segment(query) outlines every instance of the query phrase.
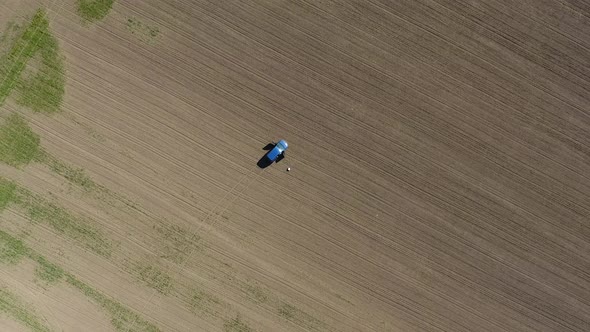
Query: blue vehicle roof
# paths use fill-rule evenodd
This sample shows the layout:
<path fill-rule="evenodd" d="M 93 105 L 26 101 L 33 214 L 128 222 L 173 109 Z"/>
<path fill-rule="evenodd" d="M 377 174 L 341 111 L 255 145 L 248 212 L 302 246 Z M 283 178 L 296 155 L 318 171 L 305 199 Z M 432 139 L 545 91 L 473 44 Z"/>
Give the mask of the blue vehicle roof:
<path fill-rule="evenodd" d="M 281 139 L 277 144 L 277 145 L 281 151 L 282 152 L 284 152 L 288 147 L 288 143 L 284 140 Z"/>
<path fill-rule="evenodd" d="M 288 147 L 288 143 L 284 140 L 280 140 L 267 155 L 267 156 L 271 161 L 275 161 L 279 155 L 285 151 Z"/>

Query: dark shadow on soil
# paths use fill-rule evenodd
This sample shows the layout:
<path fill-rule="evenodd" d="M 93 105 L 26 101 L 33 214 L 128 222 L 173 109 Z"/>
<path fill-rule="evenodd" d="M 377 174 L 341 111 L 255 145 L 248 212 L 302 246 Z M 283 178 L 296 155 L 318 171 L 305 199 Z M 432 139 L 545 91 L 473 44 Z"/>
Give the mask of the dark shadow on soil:
<path fill-rule="evenodd" d="M 269 166 L 274 162 L 270 160 L 267 157 L 268 152 L 267 151 L 260 159 L 257 163 L 258 168 L 265 168 Z M 264 148 L 263 146 L 263 150 L 268 151 L 272 150 L 276 145 L 276 143 L 272 142 L 274 143 L 268 143 Z M 278 162 L 284 158 L 284 154 L 280 154 L 282 155 L 279 155 L 276 161 L 277 162 Z"/>
<path fill-rule="evenodd" d="M 273 162 L 269 160 L 266 155 L 268 154 L 265 154 L 257 163 L 257 165 L 258 167 L 263 169 L 271 165 L 272 163 Z"/>

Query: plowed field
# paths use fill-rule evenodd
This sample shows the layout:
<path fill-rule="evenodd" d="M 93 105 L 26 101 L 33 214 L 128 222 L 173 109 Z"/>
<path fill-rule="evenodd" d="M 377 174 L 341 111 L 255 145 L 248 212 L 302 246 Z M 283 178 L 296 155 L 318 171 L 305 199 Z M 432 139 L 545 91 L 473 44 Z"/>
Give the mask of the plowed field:
<path fill-rule="evenodd" d="M 103 18 L 85 22 L 76 1 L 0 0 L 0 27 L 9 32 L 13 21 L 24 27 L 38 9 L 45 10 L 49 33 L 57 40 L 65 79 L 65 90 L 58 113 L 32 112 L 20 98 L 18 82 L 0 107 L 0 125 L 16 113 L 39 139 L 40 155 L 24 165 L 0 163 L 0 179 L 13 185 L 4 207 L 0 180 L 0 330 L 49 331 L 541 331 L 590 331 L 590 4 L 584 1 L 460 0 L 331 0 L 115 1 Z M 290 144 L 283 160 L 262 170 L 257 165 L 266 145 L 283 137 Z M 42 50 L 28 59 L 21 76 L 44 66 Z M 14 48 L 10 38 L 0 40 L 1 55 Z M 1 67 L 19 63 L 8 56 Z"/>

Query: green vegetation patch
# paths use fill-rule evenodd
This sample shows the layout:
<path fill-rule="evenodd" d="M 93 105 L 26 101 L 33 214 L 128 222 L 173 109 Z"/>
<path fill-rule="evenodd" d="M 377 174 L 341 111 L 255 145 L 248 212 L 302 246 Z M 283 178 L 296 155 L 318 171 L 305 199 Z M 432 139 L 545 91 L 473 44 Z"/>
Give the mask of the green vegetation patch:
<path fill-rule="evenodd" d="M 18 103 L 29 108 L 35 112 L 43 112 L 50 113 L 57 112 L 61 105 L 65 91 L 64 61 L 59 52 L 57 41 L 47 30 L 40 33 L 44 36 L 39 45 L 39 50 L 41 57 L 41 62 L 39 66 L 36 70 L 29 73 L 25 71 L 18 82 L 17 89 L 19 96 L 17 100 Z"/>
<path fill-rule="evenodd" d="M 0 177 L 0 211 L 8 205 L 13 202 L 23 209 L 31 221 L 38 223 L 46 223 L 57 231 L 78 242 L 95 252 L 105 257 L 110 257 L 112 250 L 112 244 L 103 233 L 93 227 L 88 220 L 73 215 L 65 209 L 49 202 L 40 196 L 32 193 L 26 189 L 18 186 L 13 182 Z"/>
<path fill-rule="evenodd" d="M 26 106 L 37 112 L 54 112 L 58 110 L 63 98 L 65 81 L 63 59 L 59 54 L 57 41 L 49 31 L 49 24 L 44 10 L 38 9 L 29 24 L 22 28 L 22 32 L 13 41 L 10 50 L 0 58 L 0 105 L 2 105 L 12 90 L 16 87 L 19 95 L 17 102 L 22 105 Z M 23 75 L 27 64 L 38 52 L 41 59 L 39 67 L 28 75 Z"/>
<path fill-rule="evenodd" d="M 40 149 L 40 139 L 38 135 L 33 132 L 24 118 L 17 114 L 13 114 L 8 117 L 0 128 L 0 161 L 15 167 L 19 167 L 27 164 L 34 160 L 38 157 Z"/>
<path fill-rule="evenodd" d="M 3 313 L 25 325 L 33 331 L 38 332 L 47 332 L 51 330 L 42 323 L 40 319 L 36 316 L 34 312 L 27 308 L 26 306 L 17 296 L 6 289 L 0 287 L 0 312 Z"/>
<path fill-rule="evenodd" d="M 148 25 L 133 17 L 127 19 L 127 23 L 126 24 L 128 31 L 137 36 L 141 40 L 145 42 L 150 42 L 159 36 L 160 32 L 158 27 Z"/>
<path fill-rule="evenodd" d="M 162 253 L 160 257 L 176 263 L 183 263 L 191 252 L 202 249 L 200 240 L 201 240 L 199 236 L 193 233 L 190 233 L 182 227 L 175 225 L 168 225 L 162 222 L 162 225 L 153 226 L 163 238 L 165 243 L 161 251 Z"/>
<path fill-rule="evenodd" d="M 5 263 L 14 264 L 19 263 L 21 259 L 29 254 L 28 248 L 24 245 L 22 241 L 13 237 L 9 234 L 5 232 L 0 230 L 0 262 Z"/>
<path fill-rule="evenodd" d="M 36 268 L 35 273 L 37 277 L 44 281 L 48 283 L 55 283 L 62 279 L 64 275 L 64 270 L 58 266 L 46 260 L 43 256 L 37 255 L 31 255 L 34 260 L 39 264 Z"/>
<path fill-rule="evenodd" d="M 261 287 L 257 285 L 244 284 L 244 289 L 249 298 L 254 302 L 258 304 L 260 304 L 268 301 L 268 296 L 267 291 L 266 291 Z"/>
<path fill-rule="evenodd" d="M 124 197 L 124 196 L 114 192 L 103 186 L 95 182 L 86 172 L 83 168 L 71 166 L 46 152 L 42 150 L 39 154 L 35 161 L 43 163 L 49 167 L 52 171 L 66 179 L 70 184 L 78 186 L 86 192 L 91 194 L 97 199 L 112 206 L 129 208 L 141 212 L 136 203 Z"/>
<path fill-rule="evenodd" d="M 83 168 L 72 166 L 64 162 L 44 151 L 41 151 L 35 160 L 48 166 L 52 171 L 66 179 L 71 184 L 79 187 L 97 199 L 112 206 L 128 208 L 142 212 L 139 208 L 136 203 L 115 192 L 110 190 L 104 186 L 97 183 L 89 176 Z"/>
<path fill-rule="evenodd" d="M 11 203 L 15 201 L 16 197 L 16 190 L 17 186 L 14 182 L 4 179 L 0 177 L 0 213 L 4 209 Z"/>
<path fill-rule="evenodd" d="M 48 224 L 54 229 L 70 238 L 75 240 L 96 253 L 105 257 L 110 257 L 112 250 L 112 243 L 101 232 L 90 225 L 90 221 L 73 215 L 65 209 L 45 200 L 41 197 L 32 193 L 25 189 L 19 187 L 17 190 L 18 193 L 17 202 L 25 211 L 28 217 L 35 222 L 43 222 Z"/>
<path fill-rule="evenodd" d="M 136 332 L 157 332 L 161 330 L 145 320 L 137 314 L 124 306 L 94 289 L 71 274 L 67 273 L 60 267 L 50 262 L 30 248 L 28 248 L 19 240 L 4 231 L 0 230 L 0 262 L 7 262 L 16 263 L 25 255 L 39 264 L 36 271 L 37 275 L 43 280 L 50 282 L 55 282 L 65 277 L 66 282 L 80 291 L 86 296 L 97 303 L 98 305 L 110 314 L 112 323 L 117 331 Z M 12 295 L 6 291 L 0 288 L 0 312 L 8 313 L 13 317 L 24 323 L 34 331 L 50 331 L 38 322 L 32 313 L 26 310 L 24 306 Z"/>
<path fill-rule="evenodd" d="M 219 300 L 214 296 L 202 290 L 197 289 L 193 289 L 189 301 L 189 306 L 193 312 L 198 311 L 209 313 L 214 313 L 216 310 L 212 308 L 220 304 Z"/>
<path fill-rule="evenodd" d="M 0 58 L 1 67 L 0 68 L 0 105 L 2 105 L 6 98 L 15 86 L 22 72 L 25 68 L 26 64 L 38 50 L 38 46 L 43 36 L 39 31 L 47 30 L 48 24 L 43 10 L 38 10 L 29 24 L 16 39 L 9 52 Z"/>
<path fill-rule="evenodd" d="M 304 327 L 309 330 L 316 330 L 319 328 L 324 326 L 325 324 L 316 318 L 296 307 L 290 304 L 283 303 L 278 309 L 278 315 L 300 326 Z"/>
<path fill-rule="evenodd" d="M 159 268 L 154 266 L 148 265 L 139 265 L 135 267 L 138 278 L 150 287 L 155 289 L 160 293 L 165 295 L 169 294 L 172 289 L 172 280 L 170 276 Z"/>
<path fill-rule="evenodd" d="M 237 317 L 231 320 L 228 320 L 224 323 L 223 328 L 225 332 L 250 332 L 254 331 L 253 329 L 242 320 L 241 319 L 239 315 Z"/>
<path fill-rule="evenodd" d="M 83 168 L 79 168 L 73 167 L 50 155 L 44 152 L 42 156 L 39 160 L 43 162 L 48 165 L 51 170 L 60 175 L 70 182 L 81 187 L 87 191 L 91 191 L 96 189 L 100 187 L 86 174 Z"/>
<path fill-rule="evenodd" d="M 107 297 L 74 277 L 73 275 L 67 274 L 66 277 L 67 282 L 78 289 L 87 296 L 98 304 L 111 315 L 111 322 L 117 331 L 136 332 L 156 332 L 161 330 L 156 326 L 146 321 L 137 314 L 119 303 Z"/>
<path fill-rule="evenodd" d="M 111 9 L 114 2 L 114 0 L 78 0 L 78 12 L 81 17 L 86 21 L 90 22 L 94 22 L 102 19 L 107 16 Z"/>

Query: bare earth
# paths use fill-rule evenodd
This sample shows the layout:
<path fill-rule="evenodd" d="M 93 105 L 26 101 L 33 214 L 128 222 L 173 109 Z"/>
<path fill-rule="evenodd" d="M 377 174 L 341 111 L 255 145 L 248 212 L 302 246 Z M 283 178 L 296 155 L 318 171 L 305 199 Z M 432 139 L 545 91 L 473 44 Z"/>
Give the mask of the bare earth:
<path fill-rule="evenodd" d="M 62 112 L 53 116 L 22 111 L 11 98 L 2 108 L 2 115 L 15 111 L 25 115 L 48 153 L 85 170 L 94 181 L 109 190 L 103 196 L 84 191 L 37 162 L 20 170 L 0 164 L 1 175 L 89 220 L 115 243 L 111 258 L 97 255 L 41 223 L 29 223 L 21 210 L 11 206 L 0 214 L 0 229 L 23 237 L 25 244 L 164 331 L 231 331 L 232 320 L 259 331 L 590 331 L 590 5 L 584 1 L 332 0 L 117 1 L 106 19 L 93 24 L 82 24 L 74 1 L 0 1 L 0 24 L 29 15 L 40 5 L 48 10 L 50 27 L 65 57 L 67 85 Z M 35 281 L 32 261 L 1 268 L 0 283 L 20 296 L 49 328 L 59 331 L 115 331 L 111 318 L 97 305 L 63 281 L 51 286 Z M 290 143 L 284 160 L 263 170 L 255 166 L 266 144 L 282 137 Z M 149 266 L 169 277 L 155 286 L 141 276 Z M 158 29 L 156 37 L 128 27 L 129 18 Z M 24 329 L 8 317 L 0 316 L 0 329 Z"/>

